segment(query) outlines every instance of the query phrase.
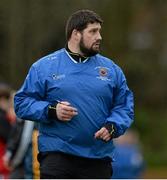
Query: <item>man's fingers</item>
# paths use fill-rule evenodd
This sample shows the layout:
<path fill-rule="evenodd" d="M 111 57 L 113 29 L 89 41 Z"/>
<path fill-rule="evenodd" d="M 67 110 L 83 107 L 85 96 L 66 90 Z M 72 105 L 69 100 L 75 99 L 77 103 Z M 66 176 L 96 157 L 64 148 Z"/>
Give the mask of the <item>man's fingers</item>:
<path fill-rule="evenodd" d="M 105 141 L 109 141 L 111 138 L 112 137 L 108 134 L 102 137 L 104 138 L 101 138 Z"/>
<path fill-rule="evenodd" d="M 102 134 L 105 132 L 105 128 L 101 128 L 100 130 L 95 133 L 95 138 L 101 138 Z"/>
<path fill-rule="evenodd" d="M 95 138 L 99 139 L 97 138 L 102 139 L 104 139 L 102 140 L 107 141 L 111 139 L 111 137 L 108 131 L 108 130 L 104 127 L 102 128 L 98 131 L 95 133 Z"/>
<path fill-rule="evenodd" d="M 59 102 L 56 107 L 57 115 L 57 116 L 59 120 L 68 121 L 72 119 L 72 117 L 78 114 L 77 109 L 71 106 L 69 102 L 63 101 L 61 102 Z"/>
<path fill-rule="evenodd" d="M 77 112 L 77 109 L 71 106 L 68 106 L 64 105 L 63 107 L 62 105 L 62 110 L 68 111 L 72 111 Z"/>
<path fill-rule="evenodd" d="M 59 104 L 62 104 L 68 106 L 70 105 L 70 103 L 66 101 L 58 101 Z"/>
<path fill-rule="evenodd" d="M 77 112 L 77 109 L 71 106 L 70 107 L 70 103 L 65 101 L 61 101 L 63 102 L 59 102 L 57 106 L 59 106 L 59 108 L 61 108 L 63 110 L 68 111 L 72 111 Z"/>
<path fill-rule="evenodd" d="M 75 111 L 74 113 L 70 114 L 72 113 L 68 114 L 70 113 L 64 114 L 60 113 L 59 115 L 59 119 L 62 120 L 71 120 L 74 115 L 76 115 Z"/>
<path fill-rule="evenodd" d="M 70 121 L 71 120 L 71 116 L 70 118 L 66 116 L 64 116 L 60 119 L 63 121 Z"/>
<path fill-rule="evenodd" d="M 63 115 L 73 116 L 79 114 L 75 111 L 70 111 L 62 110 L 61 113 Z"/>

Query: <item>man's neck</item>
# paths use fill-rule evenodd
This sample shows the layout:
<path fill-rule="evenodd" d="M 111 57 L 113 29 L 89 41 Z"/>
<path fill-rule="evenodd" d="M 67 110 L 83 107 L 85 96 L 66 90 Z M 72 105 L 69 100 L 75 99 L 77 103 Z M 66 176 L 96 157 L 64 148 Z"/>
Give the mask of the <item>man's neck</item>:
<path fill-rule="evenodd" d="M 75 44 L 77 43 L 70 41 L 68 41 L 67 44 L 67 46 L 71 52 L 78 54 L 82 56 L 85 56 L 83 54 L 80 50 L 79 46 Z"/>
<path fill-rule="evenodd" d="M 80 51 L 76 49 L 78 48 L 74 48 L 73 46 L 70 46 L 70 43 L 67 43 L 65 47 L 70 56 L 78 62 L 81 62 L 87 59 L 88 57 L 83 56 L 80 52 Z"/>

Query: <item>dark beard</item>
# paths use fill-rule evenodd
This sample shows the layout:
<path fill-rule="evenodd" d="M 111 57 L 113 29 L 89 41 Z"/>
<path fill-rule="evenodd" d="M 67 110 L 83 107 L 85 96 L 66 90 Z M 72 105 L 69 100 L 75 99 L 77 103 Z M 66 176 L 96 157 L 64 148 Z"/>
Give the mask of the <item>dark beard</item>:
<path fill-rule="evenodd" d="M 89 57 L 96 55 L 98 52 L 99 54 L 99 50 L 94 50 L 92 47 L 88 49 L 89 48 L 85 47 L 85 45 L 83 41 L 83 38 L 81 38 L 79 45 L 80 46 L 80 50 L 83 54 L 84 56 Z"/>

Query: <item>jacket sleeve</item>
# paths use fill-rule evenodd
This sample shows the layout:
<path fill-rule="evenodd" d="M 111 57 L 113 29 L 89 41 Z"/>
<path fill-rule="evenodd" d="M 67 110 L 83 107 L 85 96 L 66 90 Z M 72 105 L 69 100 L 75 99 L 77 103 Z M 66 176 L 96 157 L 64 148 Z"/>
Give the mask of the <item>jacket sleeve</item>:
<path fill-rule="evenodd" d="M 9 139 L 7 143 L 7 150 L 11 152 L 12 152 L 12 156 L 14 156 L 19 144 L 20 139 L 22 132 L 25 121 L 21 119 L 17 118 L 16 121 L 13 126 L 9 134 Z"/>
<path fill-rule="evenodd" d="M 111 110 L 110 116 L 107 119 L 107 123 L 111 123 L 114 125 L 115 129 L 114 137 L 118 137 L 123 134 L 126 130 L 126 129 L 130 127 L 131 123 L 133 122 L 134 116 L 134 102 L 133 95 L 132 91 L 128 88 L 126 81 L 126 79 L 122 71 L 123 70 L 117 69 L 117 85 L 114 91 L 114 95 L 113 106 Z"/>
<path fill-rule="evenodd" d="M 35 121 L 39 122 L 49 122 L 48 117 L 47 119 L 48 108 L 49 102 L 45 101 L 45 84 L 40 77 L 41 76 L 42 77 L 37 68 L 35 65 L 32 65 L 26 78 L 21 88 L 16 94 L 14 98 L 14 105 L 15 111 L 17 116 L 22 119 L 26 119 Z"/>
<path fill-rule="evenodd" d="M 31 145 L 32 135 L 34 127 L 34 122 L 30 121 L 25 121 L 22 131 L 22 134 L 20 136 L 20 140 L 19 144 L 17 148 L 17 152 L 16 150 L 15 155 L 12 160 L 12 167 L 16 167 L 22 162 L 24 157 L 25 157 L 28 147 Z"/>

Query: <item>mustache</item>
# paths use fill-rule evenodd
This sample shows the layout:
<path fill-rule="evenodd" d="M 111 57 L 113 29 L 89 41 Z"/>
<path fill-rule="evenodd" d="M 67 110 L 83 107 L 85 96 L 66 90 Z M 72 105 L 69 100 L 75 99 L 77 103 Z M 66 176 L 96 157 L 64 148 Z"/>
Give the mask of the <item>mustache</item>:
<path fill-rule="evenodd" d="M 97 41 L 92 44 L 100 44 L 101 42 L 101 40 L 97 40 Z"/>

